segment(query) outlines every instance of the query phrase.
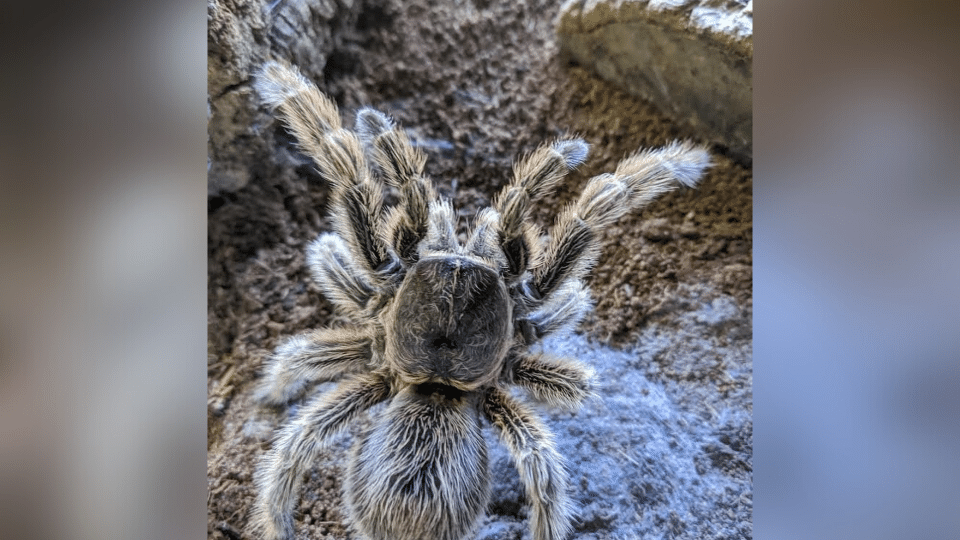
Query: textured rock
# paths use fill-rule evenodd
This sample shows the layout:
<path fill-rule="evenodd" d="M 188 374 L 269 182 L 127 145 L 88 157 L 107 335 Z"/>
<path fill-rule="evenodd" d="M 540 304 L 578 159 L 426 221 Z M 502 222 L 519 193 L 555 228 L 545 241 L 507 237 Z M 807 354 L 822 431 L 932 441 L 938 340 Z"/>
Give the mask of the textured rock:
<path fill-rule="evenodd" d="M 562 7 L 557 29 L 562 54 L 568 59 L 588 67 L 604 78 L 653 103 L 670 115 L 727 148 L 738 158 L 752 160 L 752 3 L 732 0 L 569 0 Z"/>
<path fill-rule="evenodd" d="M 259 126 L 266 118 L 251 93 L 250 84 L 253 73 L 267 58 L 282 58 L 292 62 L 313 80 L 320 80 L 338 35 L 356 25 L 361 2 L 352 0 L 250 0 L 211 0 L 208 6 L 208 192 L 212 195 L 225 191 L 234 191 L 246 185 L 254 172 L 271 162 L 275 153 L 267 150 L 273 141 L 264 138 Z"/>

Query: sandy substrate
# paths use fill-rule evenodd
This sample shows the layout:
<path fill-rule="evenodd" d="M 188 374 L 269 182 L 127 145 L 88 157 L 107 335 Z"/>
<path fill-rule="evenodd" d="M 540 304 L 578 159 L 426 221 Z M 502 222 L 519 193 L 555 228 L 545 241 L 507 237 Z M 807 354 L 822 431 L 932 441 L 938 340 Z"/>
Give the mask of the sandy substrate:
<path fill-rule="evenodd" d="M 673 192 L 603 232 L 603 254 L 589 281 L 596 307 L 573 335 L 548 341 L 545 348 L 593 364 L 599 373 L 598 396 L 577 413 L 542 411 L 569 463 L 578 516 L 573 538 L 752 538 L 752 170 L 712 148 L 715 164 L 697 189 Z M 317 84 L 337 101 L 348 126 L 357 107 L 368 104 L 395 116 L 428 155 L 427 169 L 441 194 L 452 198 L 466 223 L 509 180 L 514 159 L 545 141 L 572 132 L 592 144 L 589 160 L 536 208 L 534 218 L 547 229 L 562 206 L 575 198 L 589 177 L 614 168 L 618 160 L 641 147 L 662 145 L 677 137 L 696 138 L 650 107 L 580 68 L 559 63 L 552 25 L 560 2 L 462 3 L 428 10 L 426 0 L 377 2 L 355 31 L 338 44 Z M 251 182 L 240 190 L 212 196 L 209 201 L 208 538 L 251 538 L 244 530 L 255 493 L 251 477 L 274 432 L 295 410 L 277 411 L 261 408 L 251 397 L 263 361 L 281 338 L 309 329 L 345 323 L 310 278 L 304 262 L 304 246 L 329 227 L 327 187 L 275 122 L 257 127 L 277 142 L 276 157 L 251 171 Z M 344 521 L 340 490 L 346 454 L 360 423 L 334 441 L 306 480 L 297 517 L 297 538 L 358 538 Z M 528 538 L 526 501 L 515 469 L 488 427 L 494 495 L 475 537 L 488 540 Z M 323 383 L 317 391 L 329 390 L 336 383 Z"/>

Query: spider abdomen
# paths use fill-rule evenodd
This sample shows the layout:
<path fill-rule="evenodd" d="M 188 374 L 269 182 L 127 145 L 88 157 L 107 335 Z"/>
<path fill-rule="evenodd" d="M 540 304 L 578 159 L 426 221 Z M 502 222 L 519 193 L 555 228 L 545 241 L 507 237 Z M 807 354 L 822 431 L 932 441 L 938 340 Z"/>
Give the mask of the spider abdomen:
<path fill-rule="evenodd" d="M 354 525 L 371 540 L 460 540 L 471 531 L 486 505 L 489 497 L 488 459 L 474 396 L 440 385 L 427 384 L 406 388 L 398 394 L 374 421 L 373 425 L 359 438 L 348 474 L 345 493 Z"/>

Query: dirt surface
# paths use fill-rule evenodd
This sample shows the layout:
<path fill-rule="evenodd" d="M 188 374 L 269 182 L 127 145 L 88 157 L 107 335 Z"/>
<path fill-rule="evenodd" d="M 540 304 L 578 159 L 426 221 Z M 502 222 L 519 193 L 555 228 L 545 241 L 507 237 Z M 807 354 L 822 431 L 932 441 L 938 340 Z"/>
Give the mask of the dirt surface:
<path fill-rule="evenodd" d="M 748 538 L 752 536 L 752 169 L 726 157 L 723 148 L 711 148 L 715 163 L 697 189 L 673 192 L 604 232 L 602 257 L 589 280 L 596 307 L 573 336 L 548 342 L 546 348 L 591 362 L 601 375 L 599 398 L 580 413 L 543 412 L 572 468 L 571 494 L 580 509 L 573 538 Z M 347 126 L 358 106 L 371 105 L 395 117 L 428 155 L 427 169 L 441 194 L 452 198 L 465 223 L 510 179 L 513 160 L 542 142 L 572 132 L 591 144 L 589 160 L 535 210 L 534 218 L 547 229 L 562 206 L 572 200 L 591 176 L 614 169 L 618 160 L 641 147 L 660 146 L 679 136 L 697 139 L 652 108 L 580 68 L 559 63 L 553 25 L 560 1 L 458 2 L 431 8 L 426 0 L 375 0 L 364 5 L 354 30 L 341 35 L 322 73 L 306 73 L 339 104 Z M 256 460 L 269 448 L 272 432 L 296 410 L 276 411 L 260 407 L 251 396 L 262 363 L 281 338 L 309 329 L 344 323 L 310 278 L 304 260 L 305 245 L 330 227 L 326 186 L 280 126 L 263 118 L 257 128 L 277 153 L 255 167 L 245 188 L 209 197 L 208 268 L 208 538 L 248 538 L 247 517 L 255 494 L 252 478 Z M 347 435 L 337 438 L 306 480 L 297 518 L 297 538 L 358 538 L 344 521 L 340 491 L 347 450 L 360 423 Z M 475 537 L 493 540 L 528 538 L 525 496 L 505 451 L 490 438 L 494 497 Z"/>

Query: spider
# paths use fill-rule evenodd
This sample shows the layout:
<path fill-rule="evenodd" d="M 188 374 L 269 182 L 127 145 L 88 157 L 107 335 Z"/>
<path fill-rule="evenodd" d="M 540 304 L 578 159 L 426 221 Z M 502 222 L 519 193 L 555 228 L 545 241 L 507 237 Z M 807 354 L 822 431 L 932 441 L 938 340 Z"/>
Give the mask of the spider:
<path fill-rule="evenodd" d="M 706 150 L 684 141 L 637 153 L 620 162 L 614 173 L 592 177 L 577 201 L 561 213 L 547 242 L 530 219 L 531 205 L 585 160 L 589 145 L 575 137 L 543 145 L 516 163 L 512 180 L 477 217 L 464 243 L 458 239 L 452 202 L 439 198 L 424 171 L 425 157 L 386 115 L 366 107 L 357 113 L 355 131 L 342 128 L 337 106 L 292 66 L 268 61 L 254 83 L 264 103 L 274 109 L 331 186 L 332 233 L 321 234 L 306 250 L 312 276 L 334 305 L 357 322 L 353 327 L 312 330 L 282 341 L 266 364 L 257 395 L 263 403 L 280 407 L 303 396 L 314 383 L 343 378 L 335 389 L 309 399 L 282 430 L 254 474 L 258 495 L 252 515 L 252 529 L 268 540 L 294 538 L 293 515 L 304 475 L 330 438 L 377 404 L 383 403 L 355 441 L 344 482 L 348 521 L 365 537 L 375 540 L 459 540 L 471 534 L 489 499 L 488 459 L 481 418 L 490 423 L 510 453 L 526 490 L 532 536 L 536 540 L 559 540 L 569 536 L 574 509 L 568 494 L 568 475 L 550 430 L 532 407 L 509 390 L 518 386 L 535 402 L 574 410 L 592 393 L 593 369 L 575 359 L 553 356 L 534 346 L 548 335 L 570 330 L 591 307 L 589 291 L 582 280 L 598 257 L 600 231 L 626 213 L 681 185 L 693 187 L 711 161 Z M 388 209 L 383 202 L 384 183 L 399 192 L 399 202 Z"/>

